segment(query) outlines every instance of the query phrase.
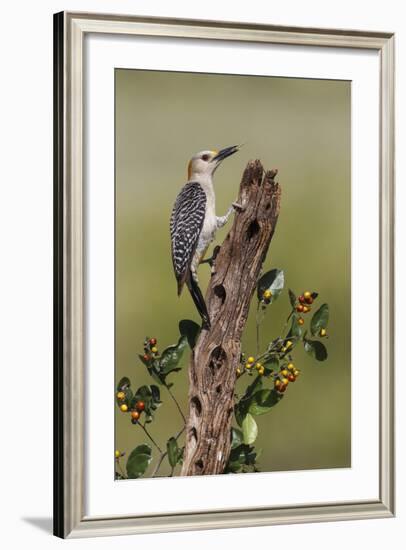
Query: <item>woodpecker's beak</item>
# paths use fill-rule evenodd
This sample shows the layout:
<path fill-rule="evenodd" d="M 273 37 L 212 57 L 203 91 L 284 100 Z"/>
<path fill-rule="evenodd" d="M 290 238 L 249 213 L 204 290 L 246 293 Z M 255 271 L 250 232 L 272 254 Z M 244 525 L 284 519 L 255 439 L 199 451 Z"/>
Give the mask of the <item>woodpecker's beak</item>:
<path fill-rule="evenodd" d="M 212 162 L 214 162 L 218 163 L 237 152 L 239 149 L 241 147 L 236 145 L 234 146 L 227 147 L 219 151 L 215 157 L 213 157 Z"/>

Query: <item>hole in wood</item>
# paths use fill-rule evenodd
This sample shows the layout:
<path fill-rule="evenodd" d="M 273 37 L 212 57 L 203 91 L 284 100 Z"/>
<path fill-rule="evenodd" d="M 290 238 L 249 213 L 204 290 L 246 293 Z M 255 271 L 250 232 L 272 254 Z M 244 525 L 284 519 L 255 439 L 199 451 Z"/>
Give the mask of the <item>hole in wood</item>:
<path fill-rule="evenodd" d="M 191 437 L 197 442 L 197 431 L 195 427 L 192 427 L 190 430 Z"/>
<path fill-rule="evenodd" d="M 213 290 L 215 295 L 220 299 L 221 299 L 223 305 L 226 297 L 226 291 L 223 285 L 221 284 L 217 285 L 216 285 Z"/>
<path fill-rule="evenodd" d="M 216 388 L 216 391 L 219 395 L 222 391 L 222 386 L 220 385 L 219 384 Z"/>
<path fill-rule="evenodd" d="M 197 415 L 200 416 L 202 411 L 202 406 L 200 401 L 198 397 L 197 396 L 193 396 L 191 400 L 191 404 L 194 408 L 196 412 Z"/>
<path fill-rule="evenodd" d="M 271 205 L 271 203 L 267 203 L 265 209 L 268 210 L 270 209 Z"/>
<path fill-rule="evenodd" d="M 195 462 L 195 464 L 196 468 L 199 473 L 203 471 L 204 464 L 202 459 L 200 459 Z"/>
<path fill-rule="evenodd" d="M 258 221 L 256 219 L 252 221 L 249 226 L 247 232 L 248 239 L 250 240 L 259 232 L 260 228 Z"/>
<path fill-rule="evenodd" d="M 224 350 L 221 346 L 218 346 L 212 351 L 209 366 L 212 371 L 216 369 L 218 369 L 223 366 L 223 365 L 227 359 L 227 355 Z"/>

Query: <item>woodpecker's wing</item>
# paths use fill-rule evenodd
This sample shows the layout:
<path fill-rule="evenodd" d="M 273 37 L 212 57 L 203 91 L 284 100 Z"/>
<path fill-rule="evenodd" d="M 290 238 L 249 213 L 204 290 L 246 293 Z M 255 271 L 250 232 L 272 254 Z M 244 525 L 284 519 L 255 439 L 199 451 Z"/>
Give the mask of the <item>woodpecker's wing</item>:
<path fill-rule="evenodd" d="M 188 275 L 190 265 L 197 247 L 199 237 L 203 226 L 206 209 L 206 195 L 200 184 L 196 182 L 188 182 L 181 190 L 176 199 L 172 213 L 170 223 L 172 258 L 175 273 L 178 283 L 178 294 L 180 294 L 183 286 Z"/>

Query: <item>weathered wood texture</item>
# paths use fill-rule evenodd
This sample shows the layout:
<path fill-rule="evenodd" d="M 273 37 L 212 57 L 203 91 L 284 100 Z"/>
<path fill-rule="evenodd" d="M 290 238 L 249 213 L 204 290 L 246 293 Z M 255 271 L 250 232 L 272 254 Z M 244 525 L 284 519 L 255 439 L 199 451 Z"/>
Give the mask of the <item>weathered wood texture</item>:
<path fill-rule="evenodd" d="M 234 403 L 234 391 L 241 350 L 241 336 L 247 320 L 250 304 L 277 222 L 280 205 L 280 186 L 274 181 L 277 171 L 265 172 L 260 161 L 256 160 L 248 163 L 241 180 L 238 202 L 245 207 L 243 211 L 236 213 L 232 228 L 222 244 L 215 261 L 214 272 L 211 278 L 206 295 L 206 301 L 211 321 L 212 330 L 202 330 L 192 354 L 189 369 L 189 414 L 187 422 L 185 454 L 181 475 L 221 474 L 224 470 L 230 453 L 230 433 Z"/>

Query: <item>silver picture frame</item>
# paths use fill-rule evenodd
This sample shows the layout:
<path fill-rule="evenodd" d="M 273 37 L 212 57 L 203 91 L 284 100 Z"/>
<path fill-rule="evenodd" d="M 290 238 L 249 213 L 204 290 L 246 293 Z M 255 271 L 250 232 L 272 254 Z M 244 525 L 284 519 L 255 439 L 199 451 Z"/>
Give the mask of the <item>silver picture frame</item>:
<path fill-rule="evenodd" d="M 63 12 L 54 15 L 54 325 L 54 534 L 62 538 L 256 526 L 279 524 L 393 517 L 395 508 L 394 457 L 394 33 L 287 27 L 255 24 L 82 13 Z M 285 44 L 306 46 L 365 49 L 379 52 L 380 62 L 380 285 L 380 397 L 379 450 L 380 492 L 377 500 L 340 503 L 328 502 L 321 505 L 304 505 L 226 510 L 140 516 L 94 518 L 85 516 L 84 497 L 84 382 L 85 374 L 84 351 L 85 336 L 84 315 L 84 279 L 83 116 L 84 39 L 87 33 L 174 37 Z"/>

